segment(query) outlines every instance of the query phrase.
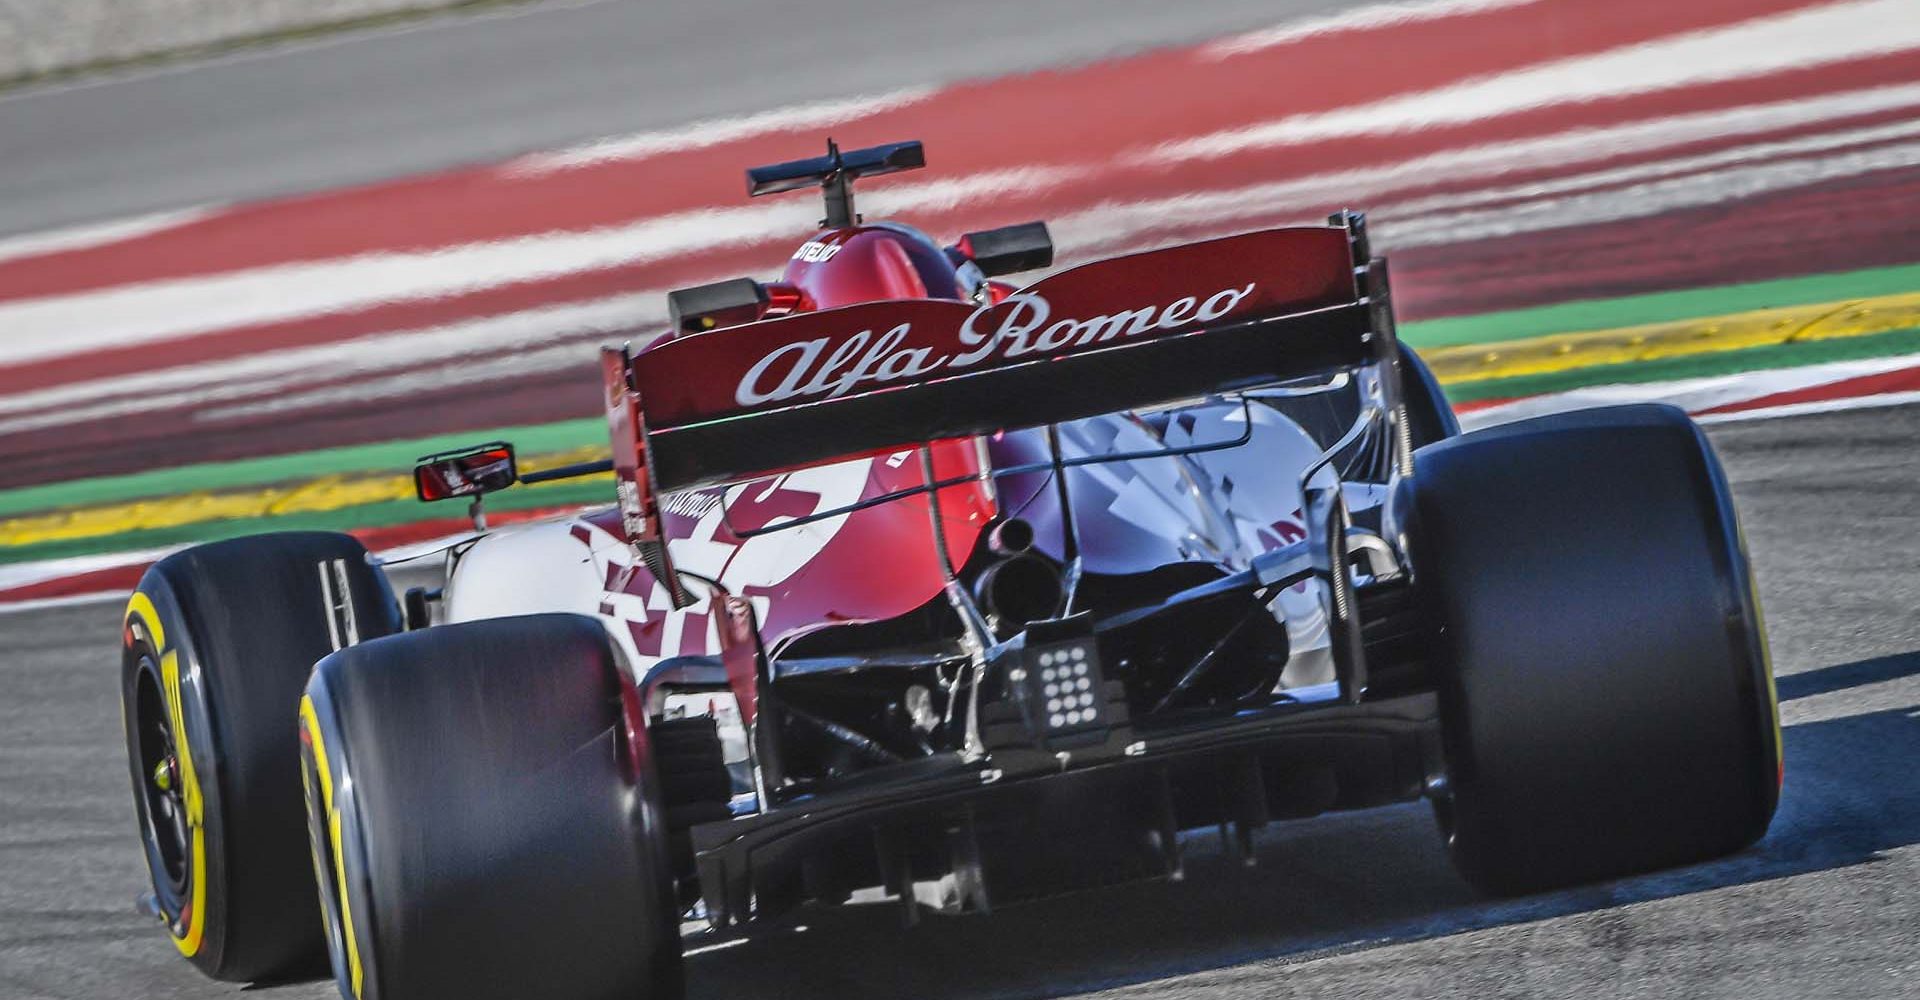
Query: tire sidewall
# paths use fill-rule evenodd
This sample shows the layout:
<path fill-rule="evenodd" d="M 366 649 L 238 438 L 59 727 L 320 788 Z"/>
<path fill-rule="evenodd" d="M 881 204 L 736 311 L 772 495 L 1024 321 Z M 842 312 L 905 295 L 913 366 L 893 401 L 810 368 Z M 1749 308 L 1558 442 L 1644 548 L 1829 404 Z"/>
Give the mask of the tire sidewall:
<path fill-rule="evenodd" d="M 1434 646 L 1450 797 L 1436 802 L 1436 814 L 1462 873 L 1482 888 L 1504 895 L 1704 859 L 1738 849 L 1763 836 L 1777 804 L 1779 747 L 1776 702 L 1751 567 L 1724 473 L 1699 427 L 1672 408 L 1626 407 L 1546 417 L 1482 431 L 1444 449 L 1475 448 L 1474 453 L 1423 452 L 1407 524 L 1424 603 L 1437 634 Z M 1622 594 L 1669 615 L 1660 632 L 1624 632 L 1612 639 L 1590 609 L 1561 622 L 1506 609 L 1521 579 L 1542 579 L 1544 589 L 1515 599 L 1534 614 L 1589 604 L 1578 596 L 1587 587 L 1595 608 L 1619 607 Z M 1695 553 L 1685 565 L 1662 565 L 1659 588 L 1645 576 L 1619 577 L 1621 565 L 1652 566 L 1674 550 Z M 1593 452 L 1563 432 L 1606 435 L 1606 444 Z M 1671 587 L 1692 579 L 1684 604 L 1659 604 Z M 1667 549 L 1654 540 L 1676 538 L 1691 521 L 1694 542 Z M 1564 773 L 1524 763 L 1529 757 L 1579 765 Z M 1641 466 L 1668 470 L 1665 477 L 1631 485 Z M 1623 519 L 1648 528 L 1644 539 L 1615 530 Z M 1539 495 L 1512 492 L 1529 479 L 1542 485 Z M 1591 824 L 1576 834 L 1555 816 Z M 1481 573 L 1507 576 L 1499 582 L 1475 582 Z M 1714 802 L 1711 814 L 1683 804 Z M 1469 692 L 1493 697 L 1492 709 Z M 1699 797 L 1671 796 L 1684 787 Z"/>
<path fill-rule="evenodd" d="M 123 618 L 122 690 L 123 724 L 138 814 L 144 814 L 144 783 L 152 778 L 141 773 L 136 715 L 123 707 L 134 705 L 144 653 L 152 667 L 177 676 L 179 718 L 169 704 L 167 714 L 176 731 L 176 750 L 191 759 L 182 761 L 182 781 L 190 770 L 201 809 L 189 808 L 189 829 L 204 838 L 201 850 L 188 849 L 189 880 L 187 899 L 175 899 L 157 876 L 152 878 L 156 897 L 177 907 L 163 912 L 170 936 L 179 952 L 209 976 L 224 975 L 228 913 L 217 901 L 225 899 L 228 883 L 228 832 L 222 820 L 227 805 L 222 792 L 222 760 L 216 740 L 197 643 L 171 586 L 162 574 L 150 571 L 139 584 Z M 149 854 L 149 874 L 153 876 L 151 849 L 142 828 L 142 842 Z M 164 666 L 170 656 L 173 668 Z"/>
<path fill-rule="evenodd" d="M 299 718 L 303 788 L 307 812 L 309 839 L 331 970 L 342 997 L 373 1000 L 381 996 L 373 922 L 374 912 L 360 809 L 347 752 L 347 736 L 342 730 L 334 701 L 325 684 L 311 683 L 301 701 Z"/>
<path fill-rule="evenodd" d="M 1772 773 L 1760 776 L 1752 840 L 1763 834 L 1777 810 L 1780 792 L 1784 782 L 1784 749 L 1773 666 L 1752 561 L 1726 474 L 1704 433 L 1694 425 L 1704 477 L 1710 486 L 1711 513 L 1723 542 L 1719 550 L 1726 560 L 1718 577 L 1724 587 L 1727 606 L 1736 610 L 1729 620 L 1730 637 L 1743 651 L 1740 661 L 1749 669 L 1741 684 L 1750 715 L 1756 720 L 1752 730 L 1758 742 L 1752 757 L 1756 765 L 1771 766 Z"/>
<path fill-rule="evenodd" d="M 679 926 L 656 770 L 648 752 L 630 756 L 618 689 L 626 680 L 616 649 L 597 620 L 583 616 L 547 615 L 440 626 L 341 651 L 317 664 L 301 707 L 309 837 L 337 984 L 346 998 L 414 1000 L 490 966 L 503 954 L 522 955 L 512 972 L 524 979 L 540 969 L 554 996 L 567 995 L 550 951 L 580 951 L 570 937 L 592 940 L 587 927 L 633 924 L 658 937 L 620 938 L 627 955 L 605 957 L 604 977 L 637 961 L 649 969 L 640 996 L 676 996 L 680 981 Z M 540 646 L 557 659 L 579 653 L 579 637 L 590 628 L 609 664 L 604 700 L 563 702 L 582 712 L 610 713 L 589 723 L 569 710 L 551 713 L 503 692 L 494 683 L 505 673 L 540 675 L 526 642 L 506 656 L 486 638 L 516 623 L 557 641 Z M 572 740 L 590 735 L 616 752 L 602 764 L 622 804 L 609 814 L 590 805 L 607 787 L 571 789 L 583 795 L 555 797 L 564 782 L 536 796 L 548 809 L 520 797 L 581 750 Z M 586 886 L 572 857 L 629 858 L 638 884 L 623 883 L 615 864 L 595 886 L 555 897 L 554 886 Z M 618 837 L 604 825 L 553 825 L 575 802 L 597 817 L 620 816 Z M 483 903 L 452 909 L 445 893 L 461 895 L 477 884 L 490 886 Z M 562 743 L 576 748 L 557 759 L 541 730 L 571 733 Z M 430 928 L 451 918 L 463 926 L 456 947 Z M 480 995 L 505 988 L 497 979 L 467 982 Z M 494 752 L 507 757 L 475 772 L 470 765 Z M 544 859 L 554 859 L 565 874 L 550 882 Z M 545 631 L 560 618 L 576 619 L 567 631 Z M 449 831 L 448 816 L 463 817 L 462 830 Z M 472 947 L 487 952 L 480 962 L 466 959 Z M 529 856 L 530 832 L 544 848 Z M 576 953 L 565 969 L 590 959 Z"/>
<path fill-rule="evenodd" d="M 338 640 L 327 618 L 326 577 L 345 582 L 361 638 L 384 635 L 398 627 L 397 608 L 384 575 L 351 536 L 325 532 L 288 532 L 211 542 L 170 555 L 147 570 L 129 605 L 122 636 L 122 711 L 131 770 L 140 771 L 137 697 L 144 653 L 178 673 L 181 738 L 175 741 L 190 760 L 200 809 L 194 810 L 204 848 L 188 890 L 200 892 L 200 903 L 170 898 L 162 869 L 149 866 L 178 950 L 212 979 L 241 982 L 322 974 L 324 948 L 298 784 L 297 701 L 313 666 Z M 145 815 L 143 776 L 135 772 L 136 815 Z M 138 644 L 136 632 L 164 639 L 159 650 Z"/>

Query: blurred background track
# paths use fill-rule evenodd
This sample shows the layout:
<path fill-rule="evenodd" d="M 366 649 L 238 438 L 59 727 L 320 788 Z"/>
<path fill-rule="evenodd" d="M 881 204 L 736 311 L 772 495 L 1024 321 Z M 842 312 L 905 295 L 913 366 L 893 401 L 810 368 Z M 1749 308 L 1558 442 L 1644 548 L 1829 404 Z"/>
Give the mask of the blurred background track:
<path fill-rule="evenodd" d="M 815 0 L 800 6 L 772 0 L 712 0 L 686 4 L 613 0 L 539 0 L 409 25 L 247 50 L 213 60 L 127 71 L 0 97 L 0 134 L 6 170 L 0 172 L 0 236 L 192 205 L 257 200 L 479 163 L 595 139 L 806 102 L 1027 70 L 1230 33 L 1352 5 L 1341 0 L 1191 0 L 1178 4 L 1137 0 L 980 0 L 948 5 Z"/>
<path fill-rule="evenodd" d="M 1248 27 L 1269 7 L 1201 2 L 1178 17 L 1141 3 L 983 19 L 968 33 L 942 15 L 809 16 L 792 33 L 677 19 L 621 3 L 516 12 L 0 102 L 0 131 L 27 135 L 7 115 L 37 120 L 47 142 L 10 145 L 0 183 L 27 185 L 4 203 L 32 206 L 70 189 L 91 208 L 87 227 L 0 243 L 0 455 L 11 485 L 591 415 L 593 344 L 654 334 L 667 288 L 774 269 L 818 217 L 809 199 L 744 200 L 741 167 L 811 153 L 828 132 L 846 144 L 925 137 L 932 168 L 867 186 L 864 211 L 919 223 L 940 236 L 1038 217 L 1050 220 L 1065 262 L 1364 206 L 1394 261 L 1402 317 L 1463 316 L 1557 302 L 1909 263 L 1920 257 L 1907 209 L 1920 189 L 1920 20 L 1908 0 L 1459 0 L 1322 13 L 1286 26 L 1097 62 L 1075 62 L 1153 41 Z M 145 183 L 110 173 L 151 153 L 140 128 L 181 135 L 231 125 L 246 135 L 245 156 L 207 137 L 186 161 L 141 168 Z M 575 101 L 594 59 L 541 60 L 542 45 L 607 45 L 610 36 L 633 43 L 593 88 L 652 119 Z M 524 62 L 460 58 L 461 73 L 493 64 L 495 78 L 466 97 L 435 96 L 457 40 L 514 51 Z M 644 86 L 621 75 L 672 37 L 674 75 Z M 143 115 L 134 110 L 181 87 L 242 109 L 184 116 L 171 97 Z M 363 90 L 300 89 L 301 66 L 346 76 L 367 60 Z M 240 171 L 203 195 L 244 203 L 180 210 L 193 174 Z M 245 198 L 427 167 L 446 170 L 277 200 Z M 494 145 L 473 145 L 435 109 L 483 118 Z M 588 134 L 711 114 L 727 117 L 580 142 Z M 354 149 L 374 158 L 354 169 L 307 174 Z M 974 74 L 1032 66 L 1048 56 L 1065 66 L 984 80 Z M 269 77 L 332 110 L 286 104 Z M 382 114 L 422 115 L 408 130 L 377 125 Z M 120 131 L 125 157 L 86 146 Z M 124 208 L 161 210 L 136 220 L 99 216 Z M 289 134 L 247 124 L 266 112 Z"/>

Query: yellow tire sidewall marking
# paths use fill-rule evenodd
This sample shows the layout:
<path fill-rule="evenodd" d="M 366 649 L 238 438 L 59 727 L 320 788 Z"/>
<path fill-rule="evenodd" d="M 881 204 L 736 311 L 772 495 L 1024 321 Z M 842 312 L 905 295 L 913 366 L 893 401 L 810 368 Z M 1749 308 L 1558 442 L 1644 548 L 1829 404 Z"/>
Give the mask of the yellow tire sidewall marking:
<path fill-rule="evenodd" d="M 351 992 L 356 998 L 362 995 L 364 974 L 354 924 L 344 864 L 342 817 L 335 805 L 335 789 L 327 750 L 311 697 L 303 694 L 300 705 L 300 716 L 310 741 L 325 812 L 333 859 L 333 873 L 340 910 L 341 935 L 347 959 Z"/>
<path fill-rule="evenodd" d="M 168 649 L 161 618 L 148 594 L 136 590 L 130 599 L 126 617 L 129 622 L 137 620 L 146 632 L 154 649 L 159 653 L 161 678 L 179 770 L 182 798 L 191 838 L 190 851 L 191 898 L 186 912 L 184 933 L 177 925 L 170 929 L 175 945 L 182 955 L 190 958 L 198 954 L 204 943 L 206 923 L 207 856 L 204 796 L 192 756 L 185 720 L 183 692 L 178 649 Z"/>

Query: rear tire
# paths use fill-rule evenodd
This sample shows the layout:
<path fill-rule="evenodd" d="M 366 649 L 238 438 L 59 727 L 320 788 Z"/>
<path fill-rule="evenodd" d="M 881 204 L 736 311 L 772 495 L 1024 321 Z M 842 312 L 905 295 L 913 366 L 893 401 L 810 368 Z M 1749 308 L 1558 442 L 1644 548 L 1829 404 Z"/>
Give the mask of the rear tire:
<path fill-rule="evenodd" d="M 158 907 L 179 950 L 209 977 L 239 982 L 324 972 L 323 938 L 298 786 L 299 760 L 292 732 L 294 713 L 314 663 L 334 649 L 321 573 L 338 569 L 351 596 L 355 626 L 363 639 L 397 630 L 397 607 L 384 576 L 351 536 L 313 532 L 253 536 L 198 546 L 166 558 L 147 571 L 130 602 L 123 628 L 122 707 L 136 808 Z"/>
<path fill-rule="evenodd" d="M 1471 433 L 1417 452 L 1413 484 L 1418 519 L 1411 536 L 1416 581 L 1441 626 L 1435 645 L 1450 793 L 1438 809 L 1456 864 L 1474 884 L 1498 894 L 1531 891 L 1704 860 L 1740 849 L 1764 835 L 1777 803 L 1780 774 L 1777 710 L 1757 599 L 1725 476 L 1698 426 L 1671 406 L 1626 406 L 1556 415 Z"/>
<path fill-rule="evenodd" d="M 343 650 L 318 664 L 302 705 L 302 756 L 315 864 L 325 875 L 322 892 L 337 980 L 347 996 L 399 1000 L 456 996 L 472 1000 L 667 998 L 682 994 L 679 934 L 663 815 L 651 761 L 629 754 L 621 663 L 600 623 L 588 616 L 552 614 L 469 622 L 413 632 Z"/>
<path fill-rule="evenodd" d="M 655 719 L 648 727 L 648 738 L 659 781 L 660 794 L 668 834 L 669 856 L 678 889 L 678 900 L 683 907 L 691 906 L 698 897 L 698 886 L 690 828 L 703 823 L 723 821 L 731 817 L 732 776 L 727 767 L 717 724 L 711 716 L 691 716 L 674 719 Z"/>

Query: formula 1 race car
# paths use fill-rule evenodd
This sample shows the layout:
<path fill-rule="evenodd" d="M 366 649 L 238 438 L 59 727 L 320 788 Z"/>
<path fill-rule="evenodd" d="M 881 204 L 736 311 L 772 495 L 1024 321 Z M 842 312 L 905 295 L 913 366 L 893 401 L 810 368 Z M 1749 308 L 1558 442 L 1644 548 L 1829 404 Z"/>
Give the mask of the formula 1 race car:
<path fill-rule="evenodd" d="M 1726 479 L 1704 435 L 1680 410 L 1652 405 L 1585 410 L 1462 434 L 1431 373 L 1396 337 L 1387 276 L 1360 215 L 1158 249 L 1059 270 L 1021 288 L 997 278 L 1052 267 L 1053 243 L 1039 222 L 971 233 L 944 247 L 907 225 L 860 220 L 853 181 L 924 164 L 919 143 L 899 143 L 750 170 L 751 194 L 822 187 L 827 217 L 775 281 L 731 280 L 672 294 L 672 330 L 643 349 L 602 352 L 611 461 L 523 475 L 505 442 L 424 458 L 415 473 L 422 499 L 479 498 L 517 482 L 612 473 L 612 507 L 466 536 L 444 550 L 445 580 L 395 598 L 388 572 L 348 535 L 280 533 L 202 545 L 165 558 L 142 581 L 125 616 L 123 695 L 135 797 L 159 915 L 183 954 L 212 977 L 250 981 L 330 966 L 350 998 L 666 997 L 680 993 L 683 936 L 754 934 L 805 905 L 882 903 L 902 913 L 968 912 L 1182 869 L 1183 831 L 1219 827 L 1240 852 L 1272 821 L 1428 798 L 1462 875 L 1490 893 L 1525 892 L 1712 858 L 1752 843 L 1769 827 L 1781 780 L 1780 733 L 1761 616 Z"/>

